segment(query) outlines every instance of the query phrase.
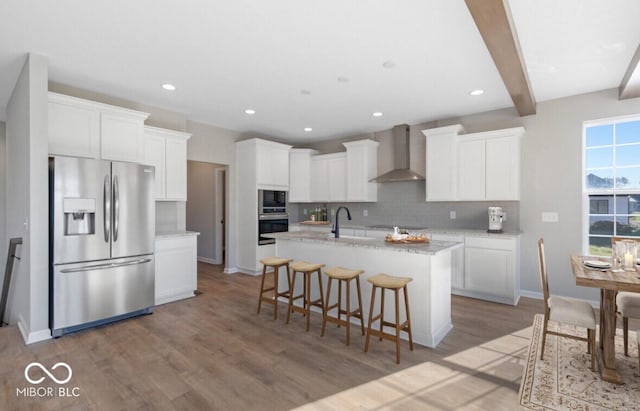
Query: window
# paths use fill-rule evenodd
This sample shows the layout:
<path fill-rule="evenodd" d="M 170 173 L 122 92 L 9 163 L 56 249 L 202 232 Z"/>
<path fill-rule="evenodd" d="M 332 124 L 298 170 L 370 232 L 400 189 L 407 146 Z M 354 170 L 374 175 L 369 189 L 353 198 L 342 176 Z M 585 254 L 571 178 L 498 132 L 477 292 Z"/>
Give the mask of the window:
<path fill-rule="evenodd" d="M 640 238 L 640 117 L 628 118 L 584 123 L 584 179 L 583 190 L 587 204 L 587 216 L 586 220 L 588 253 L 594 255 L 611 255 L 611 236 Z"/>

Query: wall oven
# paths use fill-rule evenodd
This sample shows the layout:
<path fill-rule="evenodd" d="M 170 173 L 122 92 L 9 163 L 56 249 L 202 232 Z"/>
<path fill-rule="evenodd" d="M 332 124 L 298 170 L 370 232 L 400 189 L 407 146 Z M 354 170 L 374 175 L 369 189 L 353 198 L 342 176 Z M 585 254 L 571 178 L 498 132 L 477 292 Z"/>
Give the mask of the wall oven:
<path fill-rule="evenodd" d="M 260 214 L 258 222 L 258 245 L 274 244 L 276 239 L 264 237 L 264 234 L 283 232 L 288 232 L 288 215 L 276 214 Z"/>

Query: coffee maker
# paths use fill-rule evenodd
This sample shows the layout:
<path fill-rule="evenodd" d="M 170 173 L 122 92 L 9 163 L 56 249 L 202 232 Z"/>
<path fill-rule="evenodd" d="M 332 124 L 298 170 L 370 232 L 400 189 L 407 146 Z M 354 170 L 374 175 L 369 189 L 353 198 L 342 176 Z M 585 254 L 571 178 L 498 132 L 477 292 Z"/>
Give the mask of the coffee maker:
<path fill-rule="evenodd" d="M 487 231 L 490 233 L 502 233 L 503 231 L 502 225 L 504 216 L 504 213 L 502 207 L 488 207 L 489 224 L 489 228 Z"/>

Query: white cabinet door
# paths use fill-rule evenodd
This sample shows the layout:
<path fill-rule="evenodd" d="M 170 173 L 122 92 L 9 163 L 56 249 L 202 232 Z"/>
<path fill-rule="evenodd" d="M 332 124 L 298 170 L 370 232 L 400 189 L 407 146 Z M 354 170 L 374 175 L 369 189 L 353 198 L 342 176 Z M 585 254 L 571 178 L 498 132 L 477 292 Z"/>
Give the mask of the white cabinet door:
<path fill-rule="evenodd" d="M 519 275 L 518 240 L 514 238 L 493 238 L 466 236 L 465 241 L 465 290 L 472 294 L 469 295 L 493 301 L 512 304 L 517 304 L 519 296 Z"/>
<path fill-rule="evenodd" d="M 298 202 L 311 202 L 311 158 L 315 151 L 307 149 L 292 149 L 289 154 L 289 196 L 288 200 L 293 203 Z"/>
<path fill-rule="evenodd" d="M 164 200 L 166 196 L 165 185 L 166 182 L 165 177 L 165 139 L 161 137 L 145 135 L 144 140 L 144 164 L 154 166 L 155 170 L 155 180 L 156 200 Z"/>
<path fill-rule="evenodd" d="M 451 272 L 452 272 L 451 283 L 452 288 L 461 289 L 465 289 L 465 283 L 464 278 L 465 274 L 464 267 L 465 261 L 464 240 L 464 235 L 432 233 L 430 237 L 432 240 L 456 242 L 462 243 L 462 246 L 452 251 Z"/>
<path fill-rule="evenodd" d="M 486 142 L 486 200 L 519 200 L 520 196 L 519 191 L 520 175 L 520 147 L 518 138 L 510 137 L 488 139 Z"/>
<path fill-rule="evenodd" d="M 167 200 L 182 201 L 186 201 L 187 197 L 187 143 L 185 140 L 166 138 L 166 196 Z"/>
<path fill-rule="evenodd" d="M 311 200 L 314 202 L 324 202 L 329 201 L 329 185 L 328 162 L 326 159 L 317 157 L 312 159 L 311 164 Z"/>
<path fill-rule="evenodd" d="M 366 139 L 342 144 L 346 147 L 346 196 L 345 200 L 351 202 L 373 202 L 377 201 L 377 196 L 378 184 L 368 181 L 377 176 L 377 150 L 379 143 L 375 141 Z"/>
<path fill-rule="evenodd" d="M 143 120 L 138 118 L 131 118 L 118 114 L 107 113 L 103 112 L 101 115 L 101 158 L 107 160 L 141 163 L 144 157 L 143 152 Z"/>
<path fill-rule="evenodd" d="M 156 259 L 155 298 L 156 305 L 165 303 L 194 296 L 194 292 L 197 288 L 197 236 L 193 235 L 188 236 L 172 237 L 162 237 L 156 238 L 155 261 Z"/>
<path fill-rule="evenodd" d="M 69 104 L 65 99 L 50 95 L 48 105 L 48 130 L 49 138 L 48 153 L 54 155 L 65 155 L 78 157 L 99 158 L 100 154 L 100 112 L 95 108 L 77 104 Z"/>
<path fill-rule="evenodd" d="M 485 166 L 486 162 L 485 145 L 485 140 L 481 139 L 475 140 L 459 141 L 458 146 L 458 181 L 457 200 L 481 200 L 485 199 Z"/>
<path fill-rule="evenodd" d="M 346 155 L 341 155 L 327 159 L 328 178 L 329 200 L 331 202 L 345 202 L 347 195 L 347 187 L 346 174 L 347 170 L 346 161 Z"/>
<path fill-rule="evenodd" d="M 434 135 L 427 137 L 426 144 L 426 201 L 452 201 L 456 200 L 457 188 L 457 177 L 456 139 L 454 135 Z"/>
<path fill-rule="evenodd" d="M 290 146 L 266 141 L 258 141 L 256 145 L 257 167 L 257 180 L 258 188 L 267 189 L 273 189 L 288 190 L 289 186 L 289 152 Z"/>

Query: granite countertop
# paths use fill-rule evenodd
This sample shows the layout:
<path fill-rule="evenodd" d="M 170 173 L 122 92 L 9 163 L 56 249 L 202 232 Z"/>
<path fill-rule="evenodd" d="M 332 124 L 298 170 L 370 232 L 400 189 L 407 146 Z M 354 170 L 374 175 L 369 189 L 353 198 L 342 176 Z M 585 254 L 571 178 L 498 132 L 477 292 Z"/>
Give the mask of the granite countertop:
<path fill-rule="evenodd" d="M 400 252 L 405 252 L 432 255 L 462 246 L 462 243 L 441 241 L 432 241 L 426 244 L 422 243 L 411 244 L 399 243 L 401 244 L 388 243 L 383 239 L 379 239 L 367 237 L 347 236 L 342 236 L 337 239 L 323 232 L 311 231 L 296 231 L 290 232 L 267 234 L 263 236 L 267 237 L 285 240 L 325 244 L 341 246 L 346 246 L 364 248 L 375 248 Z"/>
<path fill-rule="evenodd" d="M 157 231 L 155 235 L 156 238 L 175 237 L 183 236 L 200 235 L 200 233 L 199 232 L 191 231 Z"/>
<path fill-rule="evenodd" d="M 462 234 L 480 237 L 517 237 L 521 235 L 521 232 L 515 230 L 511 231 L 507 230 L 502 233 L 488 233 L 486 229 L 451 228 L 415 228 L 407 230 L 411 233 L 424 233 L 453 234 Z M 369 225 L 357 225 L 355 224 L 341 223 L 339 227 L 349 229 L 356 229 L 368 231 L 386 231 L 392 233 L 391 229 L 376 227 Z M 308 227 L 308 225 L 297 223 L 290 223 L 290 225 L 298 225 L 301 227 Z M 321 225 L 314 227 L 322 227 L 331 228 L 331 224 L 327 226 Z M 407 228 L 400 225 L 398 225 L 399 228 Z"/>

